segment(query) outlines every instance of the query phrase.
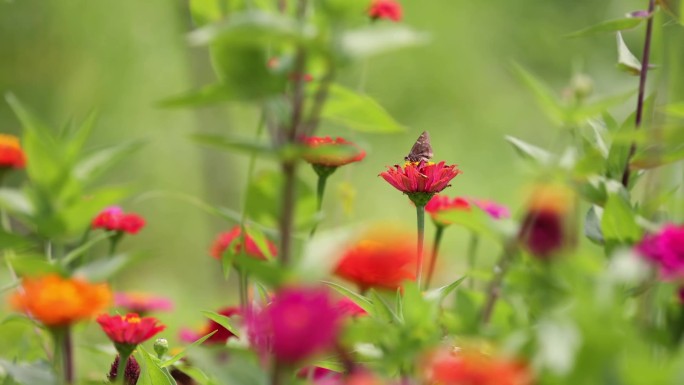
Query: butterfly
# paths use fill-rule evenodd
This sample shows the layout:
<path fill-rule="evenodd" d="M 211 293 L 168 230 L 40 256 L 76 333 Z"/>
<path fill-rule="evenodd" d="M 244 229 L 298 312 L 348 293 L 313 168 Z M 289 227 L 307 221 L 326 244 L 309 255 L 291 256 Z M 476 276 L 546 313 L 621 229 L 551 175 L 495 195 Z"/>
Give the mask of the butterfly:
<path fill-rule="evenodd" d="M 424 131 L 418 138 L 414 145 L 412 147 L 408 155 L 404 159 L 410 162 L 418 162 L 422 161 L 427 162 L 434 156 L 432 148 L 430 144 L 430 139 L 427 131 Z"/>

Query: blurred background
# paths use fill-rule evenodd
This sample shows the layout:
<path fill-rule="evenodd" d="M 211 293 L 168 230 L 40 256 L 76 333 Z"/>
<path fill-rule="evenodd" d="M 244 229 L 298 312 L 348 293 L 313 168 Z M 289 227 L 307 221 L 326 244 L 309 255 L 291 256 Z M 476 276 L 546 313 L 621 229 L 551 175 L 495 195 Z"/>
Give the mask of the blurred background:
<path fill-rule="evenodd" d="M 167 198 L 138 199 L 150 191 L 170 191 L 191 194 L 207 202 L 239 210 L 244 188 L 246 155 L 219 152 L 193 144 L 186 136 L 199 132 L 227 132 L 252 136 L 259 116 L 255 108 L 237 105 L 223 105 L 194 110 L 158 108 L 156 102 L 215 80 L 206 51 L 186 44 L 186 34 L 193 28 L 186 2 L 163 0 L 91 1 L 0 0 L 0 93 L 13 93 L 56 128 L 72 119 L 81 120 L 94 109 L 101 113 L 91 147 L 139 138 L 147 140 L 147 146 L 111 173 L 105 183 L 133 185 L 136 195 L 122 204 L 125 210 L 143 213 L 149 225 L 137 236 L 124 240 L 121 249 L 143 249 L 148 257 L 115 282 L 115 288 L 147 291 L 170 296 L 180 311 L 160 316 L 170 327 L 168 337 L 173 338 L 179 326 L 197 326 L 203 323 L 199 310 L 214 309 L 237 301 L 232 281 L 225 284 L 218 263 L 210 258 L 207 252 L 216 234 L 232 226 L 186 203 Z M 616 70 L 616 42 L 613 33 L 578 39 L 564 38 L 566 33 L 646 7 L 646 1 L 624 0 L 519 0 L 513 1 L 403 0 L 405 23 L 430 34 L 432 42 L 422 47 L 383 56 L 366 62 L 365 91 L 380 102 L 408 131 L 400 135 L 364 135 L 322 127 L 322 134 L 343 136 L 359 143 L 369 152 L 365 161 L 341 169 L 330 179 L 326 202 L 326 219 L 320 230 L 369 221 L 389 221 L 413 228 L 416 215 L 408 200 L 377 176 L 386 166 L 400 163 L 422 130 L 430 131 L 436 159 L 458 164 L 463 171 L 446 193 L 494 200 L 509 205 L 514 213 L 522 205 L 524 186 L 531 179 L 503 135 L 512 135 L 545 148 L 562 149 L 565 135 L 546 118 L 530 93 L 510 69 L 514 61 L 546 81 L 559 95 L 577 70 L 592 76 L 597 97 L 635 89 L 638 79 Z M 456 228 L 446 231 L 440 282 L 458 275 L 467 244 L 467 233 Z M 20 125 L 6 103 L 0 103 L 0 132 L 20 133 Z M 342 72 L 340 82 L 357 89 L 363 72 L 360 65 Z M 625 33 L 625 41 L 638 53 L 642 28 Z M 495 258 L 496 248 L 485 243 L 480 254 L 483 267 Z M 315 187 L 314 172 L 303 166 L 300 173 Z M 614 112 L 621 121 L 632 107 L 632 102 Z M 273 162 L 259 161 L 257 171 L 275 168 Z M 427 240 L 432 238 L 433 227 L 427 224 Z M 21 182 L 20 173 L 10 183 Z"/>

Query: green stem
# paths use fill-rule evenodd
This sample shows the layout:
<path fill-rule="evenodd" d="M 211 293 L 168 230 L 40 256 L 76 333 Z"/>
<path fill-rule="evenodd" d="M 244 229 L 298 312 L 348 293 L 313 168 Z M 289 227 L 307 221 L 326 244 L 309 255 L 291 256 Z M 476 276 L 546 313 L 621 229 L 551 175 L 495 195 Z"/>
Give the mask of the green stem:
<path fill-rule="evenodd" d="M 58 380 L 61 385 L 70 385 L 74 383 L 73 360 L 73 350 L 70 326 L 66 326 L 59 328 L 51 329 L 51 333 L 54 341 L 54 354 L 53 354 L 55 370 L 58 375 Z"/>
<path fill-rule="evenodd" d="M 468 271 L 470 274 L 474 270 L 476 263 L 477 252 L 479 244 L 479 237 L 476 233 L 472 232 L 469 242 L 467 251 Z M 471 276 L 469 280 L 469 287 L 472 289 L 474 285 L 474 278 Z"/>
<path fill-rule="evenodd" d="M 239 283 L 240 309 L 248 309 L 249 305 L 248 285 L 249 285 L 248 273 L 242 269 L 238 269 Z"/>
<path fill-rule="evenodd" d="M 425 205 L 416 204 L 417 222 L 417 270 L 416 274 L 418 287 L 421 287 L 422 278 L 423 262 L 423 253 L 424 233 L 425 211 Z"/>
<path fill-rule="evenodd" d="M 117 368 L 117 372 L 115 382 L 117 384 L 126 385 L 125 378 L 125 371 L 132 352 L 119 352 L 119 364 Z"/>
<path fill-rule="evenodd" d="M 124 233 L 120 231 L 118 231 L 115 235 L 110 238 L 110 245 L 108 252 L 108 256 L 112 256 L 115 254 L 117 247 L 119 243 L 123 237 Z"/>
<path fill-rule="evenodd" d="M 481 318 L 482 325 L 487 325 L 489 322 L 493 313 L 496 303 L 500 295 L 503 280 L 506 274 L 514 256 L 517 252 L 517 248 L 514 243 L 512 243 L 505 246 L 501 256 L 495 268 L 494 276 L 488 287 L 486 295 L 487 295 L 484 307 L 482 311 Z"/>
<path fill-rule="evenodd" d="M 279 226 L 280 240 L 280 262 L 283 267 L 289 266 L 291 259 L 292 244 L 294 221 L 294 215 L 296 203 L 296 163 L 289 161 L 283 163 L 282 167 L 282 171 L 284 175 L 284 180 L 282 194 L 282 209 Z"/>
<path fill-rule="evenodd" d="M 320 174 L 319 175 L 317 186 L 317 212 L 321 214 L 322 208 L 322 204 L 327 180 L 330 175 Z M 310 237 L 313 237 L 316 231 L 318 226 L 318 222 L 316 222 L 311 230 Z"/>
<path fill-rule="evenodd" d="M 435 236 L 431 258 L 427 278 L 423 289 L 425 290 L 429 289 L 432 279 L 438 255 L 439 248 L 441 241 L 445 228 L 445 226 L 437 225 L 436 228 Z"/>

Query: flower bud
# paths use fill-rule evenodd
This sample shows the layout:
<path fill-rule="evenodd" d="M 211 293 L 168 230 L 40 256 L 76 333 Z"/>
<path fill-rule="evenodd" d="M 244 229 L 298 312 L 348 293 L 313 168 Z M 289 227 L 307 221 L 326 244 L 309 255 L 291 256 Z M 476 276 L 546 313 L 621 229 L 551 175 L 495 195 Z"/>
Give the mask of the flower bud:
<path fill-rule="evenodd" d="M 168 352 L 169 347 L 168 342 L 165 338 L 160 338 L 155 341 L 154 346 L 154 350 L 157 354 L 160 359 Z"/>

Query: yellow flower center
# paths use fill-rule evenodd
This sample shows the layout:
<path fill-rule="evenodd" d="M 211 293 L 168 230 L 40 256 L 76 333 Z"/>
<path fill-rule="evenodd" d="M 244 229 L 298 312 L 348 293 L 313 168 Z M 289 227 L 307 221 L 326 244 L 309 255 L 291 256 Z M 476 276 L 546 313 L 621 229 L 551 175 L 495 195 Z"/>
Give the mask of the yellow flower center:
<path fill-rule="evenodd" d="M 18 138 L 12 135 L 0 134 L 0 146 L 4 147 L 8 147 L 18 149 L 20 149 L 20 143 Z"/>

